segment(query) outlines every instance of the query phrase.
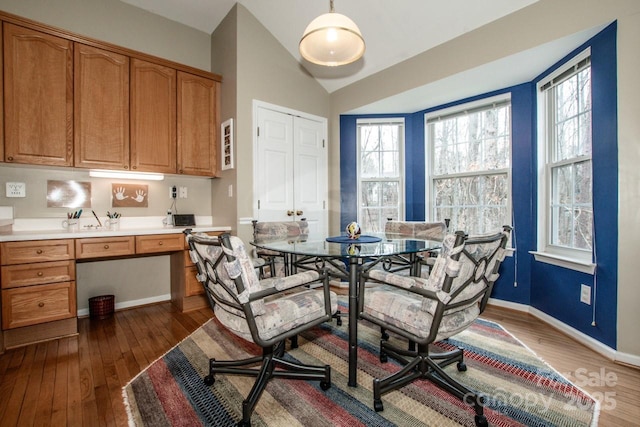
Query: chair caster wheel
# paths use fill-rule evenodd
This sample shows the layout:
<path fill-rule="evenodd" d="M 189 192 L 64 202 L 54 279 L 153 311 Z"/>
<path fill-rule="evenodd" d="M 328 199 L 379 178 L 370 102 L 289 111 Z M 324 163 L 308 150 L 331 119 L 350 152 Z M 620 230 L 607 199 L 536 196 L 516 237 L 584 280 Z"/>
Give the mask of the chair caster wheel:
<path fill-rule="evenodd" d="M 212 386 L 215 382 L 215 378 L 212 376 L 214 375 L 207 375 L 203 380 L 205 385 L 210 386 Z"/>
<path fill-rule="evenodd" d="M 379 359 L 381 363 L 387 363 L 388 359 L 387 355 L 383 353 L 381 353 Z"/>
<path fill-rule="evenodd" d="M 488 423 L 486 417 L 483 415 L 476 415 L 475 418 L 475 425 L 478 427 L 488 427 Z"/>
<path fill-rule="evenodd" d="M 382 340 L 386 341 L 389 340 L 390 337 L 389 337 L 388 333 L 384 332 L 381 335 Z"/>
<path fill-rule="evenodd" d="M 380 412 L 384 410 L 383 404 L 381 400 L 382 399 L 374 399 L 374 408 L 376 412 Z"/>
<path fill-rule="evenodd" d="M 463 362 L 458 362 L 456 366 L 457 366 L 458 371 L 463 372 L 467 371 L 467 367 L 465 363 Z"/>
<path fill-rule="evenodd" d="M 341 318 L 338 317 L 337 320 L 337 326 L 342 326 L 343 323 Z"/>
<path fill-rule="evenodd" d="M 327 381 L 321 381 L 320 384 L 320 388 L 324 391 L 329 390 L 327 389 L 331 388 L 331 383 Z"/>

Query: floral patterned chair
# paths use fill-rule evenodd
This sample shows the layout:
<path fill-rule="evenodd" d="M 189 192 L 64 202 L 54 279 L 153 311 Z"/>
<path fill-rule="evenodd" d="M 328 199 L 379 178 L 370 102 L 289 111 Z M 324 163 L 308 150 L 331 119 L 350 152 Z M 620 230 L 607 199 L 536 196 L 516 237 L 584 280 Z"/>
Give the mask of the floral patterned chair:
<path fill-rule="evenodd" d="M 438 241 L 443 241 L 448 228 L 449 220 L 447 219 L 443 222 L 400 221 L 393 220 L 390 217 L 385 224 L 385 234 L 388 236 L 398 236 L 406 238 L 413 238 Z M 437 251 L 430 251 L 421 254 L 420 265 L 419 267 L 426 266 L 426 269 L 418 268 L 418 274 L 427 277 L 430 270 L 434 264 Z M 408 260 L 401 258 L 395 260 L 395 266 L 387 265 L 387 271 L 397 272 L 402 271 L 406 273 L 410 271 Z"/>
<path fill-rule="evenodd" d="M 298 221 L 261 221 L 253 220 L 253 238 L 255 243 L 264 243 L 290 239 L 307 239 L 309 232 L 309 226 L 307 221 L 303 219 Z M 290 274 L 290 265 L 288 257 L 284 253 L 263 249 L 257 249 L 256 254 L 258 258 L 263 259 L 269 268 L 271 277 L 280 276 L 285 276 Z"/>
<path fill-rule="evenodd" d="M 330 291 L 326 272 L 308 271 L 284 277 L 268 278 L 260 281 L 243 243 L 239 238 L 225 233 L 216 238 L 203 234 L 194 234 L 185 230 L 191 257 L 197 267 L 199 280 L 203 285 L 216 318 L 234 334 L 262 347 L 262 355 L 235 361 L 221 361 L 209 359 L 209 373 L 203 380 L 209 387 L 215 383 L 215 374 L 254 376 L 256 380 L 247 398 L 243 401 L 242 416 L 239 426 L 249 426 L 252 413 L 268 382 L 274 378 L 319 380 L 322 389 L 326 390 L 331 387 L 330 366 L 311 366 L 283 359 L 286 338 L 294 338 L 297 334 L 321 323 L 331 320 L 331 313 L 337 308 L 337 295 Z M 319 283 L 323 286 L 311 289 L 307 286 Z"/>
<path fill-rule="evenodd" d="M 430 344 L 453 336 L 470 326 L 485 308 L 494 283 L 499 275 L 498 269 L 505 256 L 505 249 L 511 230 L 510 226 L 504 226 L 503 231 L 489 235 L 470 237 L 459 231 L 444 238 L 442 249 L 428 278 L 406 276 L 377 269 L 363 271 L 359 285 L 359 317 L 397 334 L 417 344 L 417 349 L 404 350 L 393 346 L 384 335 L 380 343 L 380 361 L 384 363 L 389 355 L 404 365 L 401 370 L 383 379 L 373 379 L 374 407 L 376 411 L 383 411 L 382 395 L 420 379 L 427 379 L 474 407 L 476 426 L 487 426 L 487 420 L 483 413 L 483 405 L 480 397 L 465 386 L 452 379 L 442 368 L 457 361 L 458 371 L 466 371 L 463 359 L 463 350 L 459 348 L 448 352 L 429 353 Z M 381 283 L 379 286 L 365 286 L 365 281 Z"/>

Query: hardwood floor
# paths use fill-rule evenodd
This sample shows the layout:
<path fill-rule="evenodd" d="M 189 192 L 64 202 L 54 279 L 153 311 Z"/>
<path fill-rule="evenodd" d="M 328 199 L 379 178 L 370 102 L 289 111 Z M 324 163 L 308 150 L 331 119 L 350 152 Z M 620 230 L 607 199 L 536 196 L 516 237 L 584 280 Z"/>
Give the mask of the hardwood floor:
<path fill-rule="evenodd" d="M 0 356 L 0 426 L 52 425 L 57 426 L 127 426 L 127 418 L 120 389 L 142 370 L 210 318 L 211 310 L 205 309 L 184 313 L 176 312 L 168 302 L 117 312 L 107 320 L 79 319 L 79 335 L 11 350 Z M 601 426 L 632 426 L 640 424 L 640 370 L 613 363 L 529 315 L 501 308 L 489 307 L 483 317 L 498 322 L 559 371 L 596 397 L 602 397 Z M 597 379 L 608 380 L 609 384 L 601 384 Z M 585 384 L 590 375 L 598 377 Z"/>

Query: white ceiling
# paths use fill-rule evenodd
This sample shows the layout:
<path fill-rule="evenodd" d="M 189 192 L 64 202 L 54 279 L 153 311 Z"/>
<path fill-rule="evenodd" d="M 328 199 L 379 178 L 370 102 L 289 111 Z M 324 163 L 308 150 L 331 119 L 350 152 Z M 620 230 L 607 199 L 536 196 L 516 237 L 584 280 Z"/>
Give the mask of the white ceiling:
<path fill-rule="evenodd" d="M 536 2 L 537 0 L 408 0 L 334 0 L 335 11 L 350 17 L 359 27 L 367 44 L 364 57 L 356 63 L 340 67 L 322 67 L 304 61 L 298 51 L 299 40 L 308 23 L 317 16 L 329 12 L 329 0 L 121 0 L 127 3 L 211 34 L 236 2 L 245 6 L 317 80 L 330 93 L 515 11 Z M 528 81 L 593 34 L 595 30 L 575 35 L 546 46 L 537 48 L 475 70 L 365 106 L 350 113 L 413 112 L 464 97 Z M 472 86 L 473 93 L 463 93 Z M 464 84 L 472 79 L 474 85 Z M 425 105 L 425 99 L 429 100 L 429 105 Z"/>

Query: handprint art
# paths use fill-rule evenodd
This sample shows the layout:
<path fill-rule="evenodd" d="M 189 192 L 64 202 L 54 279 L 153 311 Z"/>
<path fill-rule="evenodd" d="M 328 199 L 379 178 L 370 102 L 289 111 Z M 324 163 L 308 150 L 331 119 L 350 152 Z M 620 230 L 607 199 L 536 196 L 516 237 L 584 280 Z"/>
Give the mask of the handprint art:
<path fill-rule="evenodd" d="M 112 184 L 112 207 L 148 207 L 148 185 L 132 184 Z"/>

